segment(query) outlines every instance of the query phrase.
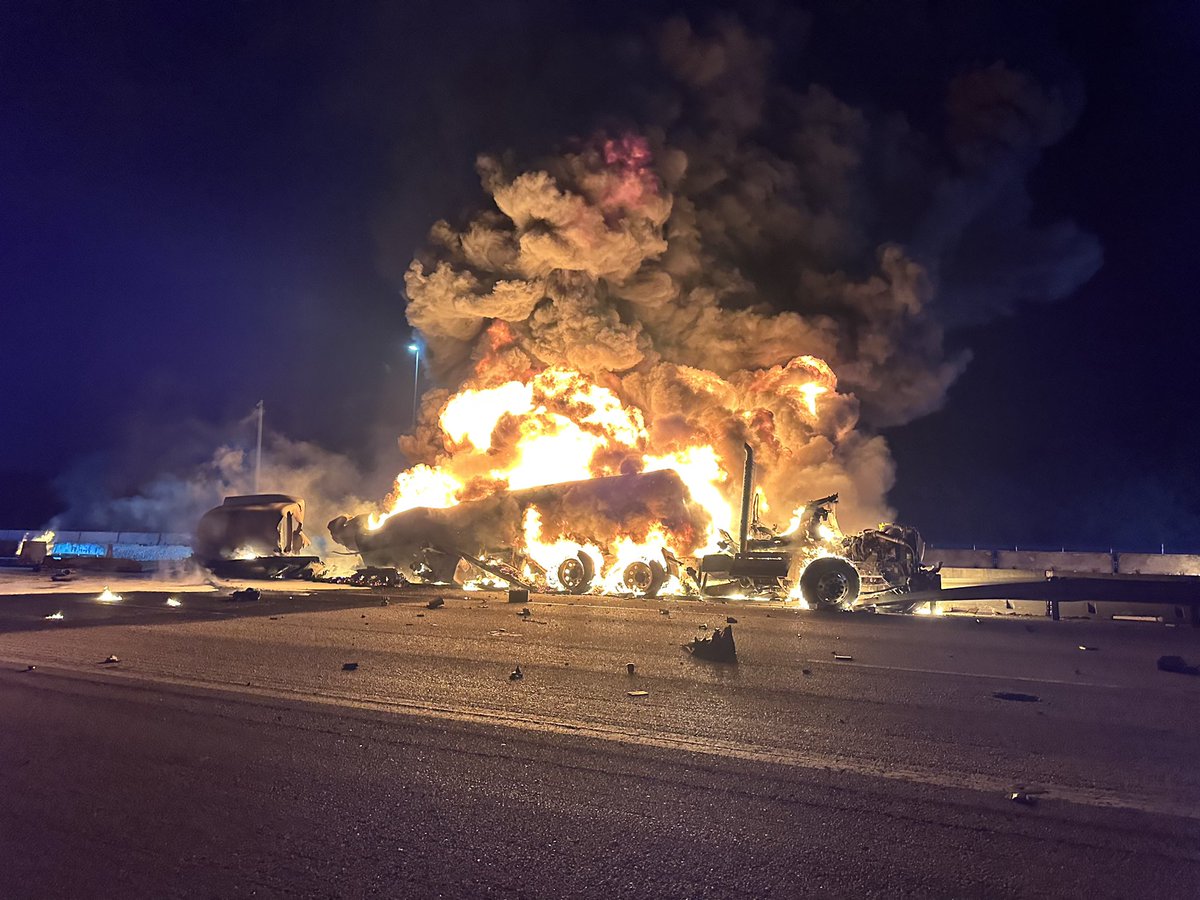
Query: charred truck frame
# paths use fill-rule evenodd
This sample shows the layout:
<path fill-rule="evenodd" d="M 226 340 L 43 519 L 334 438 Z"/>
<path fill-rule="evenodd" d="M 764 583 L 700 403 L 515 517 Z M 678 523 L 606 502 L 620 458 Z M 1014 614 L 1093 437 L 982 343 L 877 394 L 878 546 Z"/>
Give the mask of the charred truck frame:
<path fill-rule="evenodd" d="M 785 533 L 759 522 L 754 490 L 754 452 L 746 444 L 738 541 L 722 530 L 721 552 L 682 562 L 663 550 L 661 556 L 628 561 L 601 586 L 600 541 L 590 541 L 589 552 L 573 552 L 550 565 L 542 565 L 520 551 L 522 522 L 532 506 L 557 533 L 570 533 L 572 522 L 586 521 L 609 529 L 631 519 L 654 519 L 673 529 L 689 521 L 694 511 L 686 486 L 673 470 L 620 475 L 505 492 L 445 509 L 416 508 L 397 514 L 373 529 L 365 516 L 337 517 L 328 526 L 334 540 L 359 554 L 366 566 L 392 566 L 419 581 L 433 583 L 462 582 L 473 569 L 510 586 L 581 594 L 600 588 L 640 596 L 655 596 L 666 585 L 706 596 L 757 596 L 802 599 L 812 608 L 825 609 L 884 606 L 910 611 L 916 604 L 905 603 L 904 594 L 940 587 L 939 569 L 923 566 L 924 542 L 915 528 L 889 523 L 846 536 L 836 525 L 837 493 L 806 503 L 796 527 Z"/>

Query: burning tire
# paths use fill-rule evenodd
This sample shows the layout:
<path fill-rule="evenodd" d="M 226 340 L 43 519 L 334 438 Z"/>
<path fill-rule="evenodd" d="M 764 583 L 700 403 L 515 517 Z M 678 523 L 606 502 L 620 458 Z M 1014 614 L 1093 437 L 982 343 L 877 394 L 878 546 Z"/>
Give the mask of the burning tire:
<path fill-rule="evenodd" d="M 656 561 L 639 561 L 631 562 L 622 572 L 622 583 L 625 589 L 639 597 L 654 597 L 666 581 L 666 571 L 664 566 Z"/>
<path fill-rule="evenodd" d="M 582 594 L 587 592 L 592 585 L 595 575 L 594 561 L 583 552 L 563 560 L 556 569 L 556 575 L 559 583 L 563 589 L 572 594 Z"/>
<path fill-rule="evenodd" d="M 802 596 L 811 608 L 831 610 L 849 606 L 858 597 L 860 590 L 860 576 L 854 566 L 845 560 L 835 557 L 821 557 L 811 562 L 804 570 L 800 577 L 800 588 Z"/>

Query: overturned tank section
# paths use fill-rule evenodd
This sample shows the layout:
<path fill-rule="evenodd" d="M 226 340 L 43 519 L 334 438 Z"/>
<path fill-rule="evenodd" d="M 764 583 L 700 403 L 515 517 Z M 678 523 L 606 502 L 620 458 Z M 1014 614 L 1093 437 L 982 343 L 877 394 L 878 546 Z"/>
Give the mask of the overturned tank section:
<path fill-rule="evenodd" d="M 226 497 L 221 505 L 207 511 L 198 522 L 192 544 L 194 559 L 220 577 L 282 577 L 303 575 L 318 558 L 303 552 L 309 541 L 303 532 L 304 500 L 281 494 L 255 494 Z"/>
<path fill-rule="evenodd" d="M 618 535 L 645 536 L 655 526 L 673 535 L 682 546 L 701 546 L 708 515 L 691 501 L 689 492 L 677 473 L 666 470 L 597 478 L 504 492 L 444 509 L 415 508 L 393 515 L 373 530 L 367 516 L 338 517 L 329 523 L 329 532 L 336 542 L 358 553 L 368 567 L 394 567 L 418 582 L 446 583 L 462 578 L 463 562 L 514 586 L 540 588 L 547 582 L 569 592 L 583 593 L 593 588 L 609 560 L 598 560 L 585 553 L 573 553 L 544 567 L 523 555 L 525 514 L 532 508 L 539 514 L 541 533 L 565 538 L 576 544 L 607 548 Z M 623 587 L 630 593 L 653 595 L 678 568 L 678 561 L 664 554 L 662 559 L 632 560 L 621 574 Z"/>

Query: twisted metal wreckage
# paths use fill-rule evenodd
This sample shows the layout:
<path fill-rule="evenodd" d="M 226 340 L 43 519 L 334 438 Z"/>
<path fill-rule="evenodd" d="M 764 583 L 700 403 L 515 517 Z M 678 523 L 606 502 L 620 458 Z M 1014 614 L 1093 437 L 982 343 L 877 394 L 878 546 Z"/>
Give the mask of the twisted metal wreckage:
<path fill-rule="evenodd" d="M 723 530 L 719 552 L 682 560 L 663 550 L 660 555 L 627 561 L 607 583 L 599 575 L 610 561 L 575 551 L 546 567 L 523 551 L 522 524 L 531 508 L 552 521 L 573 518 L 598 534 L 615 531 L 624 521 L 652 519 L 671 527 L 690 518 L 692 501 L 680 476 L 671 470 L 611 476 L 504 492 L 444 509 L 419 507 L 398 513 L 374 529 L 366 516 L 336 517 L 328 526 L 334 541 L 359 554 L 368 567 L 394 567 L 413 580 L 429 583 L 464 583 L 483 574 L 497 583 L 519 588 L 579 594 L 604 591 L 651 598 L 664 590 L 708 596 L 753 596 L 802 599 L 814 608 L 831 609 L 884 606 L 910 612 L 917 604 L 905 602 L 904 594 L 940 587 L 939 567 L 923 566 L 924 542 L 915 528 L 890 523 L 848 535 L 837 529 L 835 493 L 806 504 L 797 527 L 784 534 L 760 521 L 754 493 L 754 452 L 747 444 L 738 540 Z M 587 534 L 578 534 L 580 542 L 604 545 Z"/>

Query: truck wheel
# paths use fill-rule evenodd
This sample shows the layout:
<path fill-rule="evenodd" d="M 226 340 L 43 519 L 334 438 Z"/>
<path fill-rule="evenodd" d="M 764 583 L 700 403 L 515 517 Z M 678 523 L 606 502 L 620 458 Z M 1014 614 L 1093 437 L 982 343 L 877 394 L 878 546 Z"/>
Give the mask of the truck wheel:
<path fill-rule="evenodd" d="M 811 608 L 832 610 L 849 606 L 857 599 L 860 589 L 860 576 L 855 567 L 845 560 L 835 557 L 822 557 L 812 561 L 800 575 L 800 587 L 802 596 L 808 603 Z"/>
<path fill-rule="evenodd" d="M 557 579 L 564 590 L 572 594 L 582 594 L 587 592 L 590 588 L 594 579 L 595 569 L 592 559 L 582 552 L 573 557 L 569 557 L 561 562 L 556 570 Z"/>
<path fill-rule="evenodd" d="M 627 565 L 622 574 L 622 582 L 625 588 L 636 596 L 645 597 L 655 597 L 666 580 L 666 571 L 662 564 L 655 561 L 636 561 Z"/>

